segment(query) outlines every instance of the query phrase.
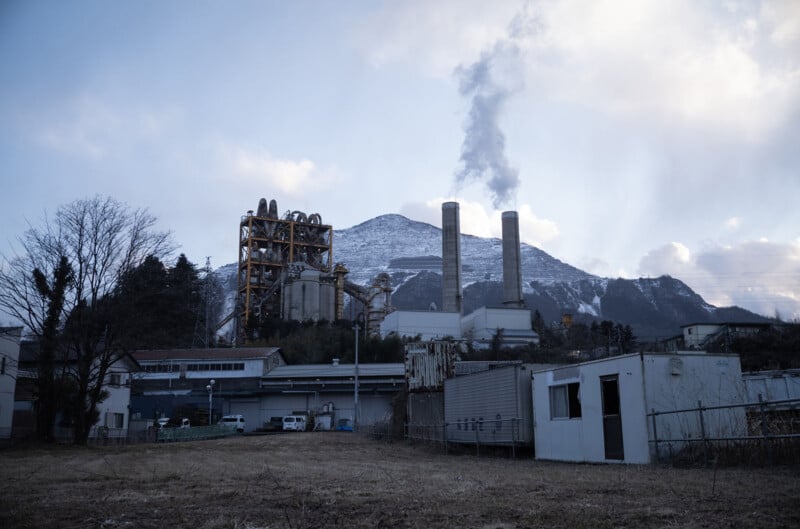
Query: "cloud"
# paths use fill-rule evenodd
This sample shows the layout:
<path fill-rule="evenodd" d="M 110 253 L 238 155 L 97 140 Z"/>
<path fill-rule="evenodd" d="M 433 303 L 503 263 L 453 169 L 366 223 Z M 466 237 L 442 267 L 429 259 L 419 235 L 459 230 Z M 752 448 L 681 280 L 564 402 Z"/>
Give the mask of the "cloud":
<path fill-rule="evenodd" d="M 684 281 L 708 301 L 718 306 L 737 305 L 767 316 L 774 316 L 776 312 L 789 319 L 800 319 L 800 239 L 787 244 L 773 243 L 766 241 L 746 241 L 730 246 L 711 246 L 694 253 L 681 243 L 671 243 L 648 252 L 640 261 L 639 274 L 645 276 L 668 274 Z"/>
<path fill-rule="evenodd" d="M 359 22 L 354 41 L 374 67 L 379 68 L 391 63 L 399 62 L 410 64 L 431 76 L 445 79 L 450 78 L 455 66 L 475 61 L 482 51 L 507 34 L 508 23 L 519 10 L 522 4 L 519 0 L 486 2 L 481 0 L 440 0 L 433 2 L 426 0 L 411 0 L 387 4 L 385 8 L 375 11 Z"/>
<path fill-rule="evenodd" d="M 460 223 L 461 233 L 483 237 L 502 237 L 502 231 L 501 211 L 496 210 L 487 210 L 482 203 L 462 199 L 444 198 L 435 198 L 422 203 L 405 203 L 401 208 L 400 213 L 415 220 L 429 223 L 441 228 L 441 206 L 443 202 L 454 201 L 459 202 Z M 518 210 L 521 241 L 538 247 L 559 237 L 559 227 L 551 220 L 538 218 L 529 205 L 523 205 Z"/>
<path fill-rule="evenodd" d="M 677 271 L 685 271 L 688 265 L 690 265 L 692 258 L 690 251 L 686 246 L 678 242 L 673 242 L 650 251 L 641 259 L 639 266 L 639 274 L 646 276 L 658 276 L 664 274 L 673 274 Z"/>
<path fill-rule="evenodd" d="M 307 159 L 294 160 L 277 158 L 265 150 L 253 150 L 239 146 L 224 144 L 219 149 L 227 169 L 227 173 L 241 181 L 256 184 L 265 188 L 273 187 L 290 196 L 300 196 L 307 192 L 312 186 L 317 191 L 327 189 L 342 178 L 336 167 L 320 168 L 312 161 Z"/>
<path fill-rule="evenodd" d="M 792 1 L 746 4 L 730 2 L 707 3 L 685 0 L 666 2 L 645 2 L 638 0 L 564 0 L 552 2 L 502 2 L 494 13 L 495 2 L 468 8 L 461 2 L 416 2 L 390 3 L 370 17 L 375 25 L 361 35 L 361 47 L 374 65 L 402 61 L 416 66 L 425 73 L 442 76 L 459 65 L 477 61 L 479 54 L 504 36 L 508 22 L 528 9 L 535 18 L 537 28 L 516 40 L 532 97 L 561 101 L 634 120 L 653 119 L 670 126 L 679 125 L 732 134 L 758 142 L 791 119 L 800 104 L 800 3 Z"/>
<path fill-rule="evenodd" d="M 737 217 L 732 217 L 728 219 L 727 219 L 724 224 L 727 229 L 733 231 L 738 230 L 741 225 L 741 219 Z"/>
<path fill-rule="evenodd" d="M 48 110 L 47 116 L 33 118 L 46 123 L 37 129 L 35 136 L 38 142 L 49 148 L 68 155 L 95 161 L 130 150 L 132 146 L 145 142 L 152 142 L 162 138 L 180 117 L 180 113 L 174 108 L 153 108 L 115 105 L 104 100 L 90 95 L 84 95 L 68 102 L 62 107 Z"/>

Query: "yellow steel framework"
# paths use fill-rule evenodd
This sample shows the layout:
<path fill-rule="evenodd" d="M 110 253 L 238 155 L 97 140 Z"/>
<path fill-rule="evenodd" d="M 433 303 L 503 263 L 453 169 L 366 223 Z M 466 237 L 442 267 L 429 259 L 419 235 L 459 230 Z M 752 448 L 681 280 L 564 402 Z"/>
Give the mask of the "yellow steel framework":
<path fill-rule="evenodd" d="M 331 273 L 333 233 L 332 226 L 322 224 L 319 214 L 313 214 L 307 217 L 303 212 L 288 212 L 283 219 L 254 215 L 249 212 L 240 221 L 238 276 L 237 284 L 238 340 L 246 340 L 246 330 L 251 318 L 255 317 L 259 321 L 268 316 L 280 316 L 281 286 L 285 269 L 292 264 L 299 264 L 327 273 Z"/>

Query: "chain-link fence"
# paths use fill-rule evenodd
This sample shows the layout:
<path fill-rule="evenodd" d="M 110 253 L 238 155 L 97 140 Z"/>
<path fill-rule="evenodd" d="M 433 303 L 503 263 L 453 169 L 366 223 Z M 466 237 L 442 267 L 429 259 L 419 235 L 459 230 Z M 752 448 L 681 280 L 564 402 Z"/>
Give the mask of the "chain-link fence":
<path fill-rule="evenodd" d="M 697 407 L 677 410 L 661 411 L 652 410 L 647 414 L 650 428 L 650 442 L 655 460 L 675 464 L 772 464 L 800 462 L 800 399 L 765 401 L 759 394 L 759 402 L 721 406 L 704 406 L 700 400 Z M 674 430 L 666 432 L 661 428 L 666 420 L 685 425 L 690 433 Z M 714 418 L 720 416 L 737 418 L 719 430 L 714 427 Z"/>
<path fill-rule="evenodd" d="M 438 423 L 409 423 L 405 425 L 405 439 L 411 442 L 428 443 L 440 445 L 447 451 L 458 448 L 474 447 L 476 454 L 480 455 L 482 450 L 494 448 L 504 448 L 510 450 L 512 457 L 516 457 L 517 453 L 520 449 L 532 448 L 532 440 L 531 419 L 518 418 L 499 418 L 488 420 L 480 418 L 453 423 L 442 422 Z"/>

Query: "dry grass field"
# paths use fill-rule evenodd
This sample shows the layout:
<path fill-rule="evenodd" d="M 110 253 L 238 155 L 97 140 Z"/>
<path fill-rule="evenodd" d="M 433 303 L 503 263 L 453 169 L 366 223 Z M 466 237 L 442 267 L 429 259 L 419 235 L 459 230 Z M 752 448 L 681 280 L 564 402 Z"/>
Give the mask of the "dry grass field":
<path fill-rule="evenodd" d="M 800 528 L 800 480 L 797 467 L 693 469 L 548 463 L 524 459 L 445 454 L 433 447 L 382 443 L 346 433 L 309 433 L 233 438 L 201 442 L 93 448 L 58 447 L 42 449 L 10 449 L 0 452 L 0 528 L 182 528 L 207 529 L 238 528 L 504 528 Z"/>

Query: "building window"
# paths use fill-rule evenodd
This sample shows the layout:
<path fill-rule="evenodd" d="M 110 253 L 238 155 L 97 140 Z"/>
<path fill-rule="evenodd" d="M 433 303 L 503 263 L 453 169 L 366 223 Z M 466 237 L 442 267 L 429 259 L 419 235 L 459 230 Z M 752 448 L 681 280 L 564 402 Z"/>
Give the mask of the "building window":
<path fill-rule="evenodd" d="M 109 382 L 108 382 L 110 386 L 121 386 L 122 384 L 122 374 L 120 373 L 111 373 L 109 376 Z"/>
<path fill-rule="evenodd" d="M 581 408 L 579 392 L 579 383 L 568 384 L 550 387 L 551 414 L 551 418 L 581 418 Z"/>
<path fill-rule="evenodd" d="M 107 413 L 107 426 L 111 428 L 120 428 L 120 429 L 124 427 L 124 413 Z"/>

